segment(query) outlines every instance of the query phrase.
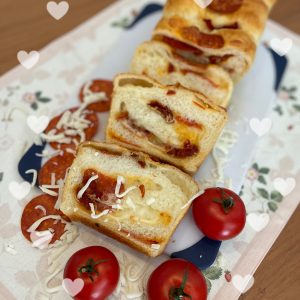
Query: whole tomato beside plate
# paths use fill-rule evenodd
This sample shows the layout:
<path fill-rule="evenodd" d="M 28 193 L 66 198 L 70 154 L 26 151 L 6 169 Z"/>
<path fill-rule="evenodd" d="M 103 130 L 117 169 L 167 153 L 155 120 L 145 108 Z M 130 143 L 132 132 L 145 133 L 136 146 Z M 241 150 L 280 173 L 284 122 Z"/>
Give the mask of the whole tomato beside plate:
<path fill-rule="evenodd" d="M 208 237 L 215 240 L 228 240 L 238 235 L 244 228 L 246 221 L 246 211 L 244 203 L 238 195 L 229 189 L 223 188 L 207 188 L 204 193 L 194 200 L 193 205 L 193 214 L 195 222 L 199 229 Z"/>
<path fill-rule="evenodd" d="M 118 283 L 120 272 L 119 264 L 114 254 L 109 250 L 100 246 L 93 246 L 85 248 L 78 251 L 71 256 L 66 265 L 64 271 L 64 279 L 68 278 L 73 281 L 80 277 L 84 283 L 82 290 L 78 294 L 73 297 L 76 300 L 103 300 L 113 293 Z"/>
<path fill-rule="evenodd" d="M 207 299 L 207 290 L 206 281 L 200 270 L 192 263 L 182 259 L 170 259 L 159 266 L 155 269 L 148 280 L 147 289 L 148 300 L 186 300 L 190 299 L 197 300 L 203 300 Z"/>

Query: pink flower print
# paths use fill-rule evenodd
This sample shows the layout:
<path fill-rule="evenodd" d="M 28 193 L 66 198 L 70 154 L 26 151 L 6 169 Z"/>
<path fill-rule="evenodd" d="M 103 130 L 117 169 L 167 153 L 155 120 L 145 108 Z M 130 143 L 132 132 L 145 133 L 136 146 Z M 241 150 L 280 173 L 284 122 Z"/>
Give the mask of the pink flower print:
<path fill-rule="evenodd" d="M 253 168 L 250 168 L 247 173 L 247 178 L 252 181 L 256 180 L 258 177 L 258 171 Z"/>
<path fill-rule="evenodd" d="M 35 102 L 36 102 L 37 98 L 35 94 L 33 93 L 27 93 L 23 95 L 23 100 L 28 103 L 31 104 Z"/>

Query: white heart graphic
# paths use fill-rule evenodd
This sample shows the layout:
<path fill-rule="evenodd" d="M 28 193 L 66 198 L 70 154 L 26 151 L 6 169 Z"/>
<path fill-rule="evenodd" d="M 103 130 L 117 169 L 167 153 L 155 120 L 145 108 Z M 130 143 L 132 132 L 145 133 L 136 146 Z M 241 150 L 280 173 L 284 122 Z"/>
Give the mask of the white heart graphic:
<path fill-rule="evenodd" d="M 12 181 L 11 183 L 10 181 L 9 188 L 8 186 L 10 192 L 16 199 L 21 200 L 26 197 L 29 193 L 31 189 L 31 185 L 27 182 L 25 181 L 21 183 L 15 182 L 17 181 Z"/>
<path fill-rule="evenodd" d="M 296 185 L 296 181 L 294 178 L 290 177 L 285 179 L 283 178 L 277 177 L 273 182 L 274 188 L 284 196 L 284 197 L 291 193 L 294 189 Z"/>
<path fill-rule="evenodd" d="M 260 120 L 256 118 L 252 118 L 250 121 L 250 127 L 254 133 L 261 137 L 267 133 L 268 133 L 272 126 L 272 120 L 269 118 L 265 118 L 261 120 Z"/>
<path fill-rule="evenodd" d="M 289 52 L 293 45 L 293 43 L 292 39 L 288 38 L 285 38 L 281 40 L 278 38 L 274 38 L 270 41 L 270 45 L 273 50 L 280 56 L 284 56 L 285 55 Z"/>
<path fill-rule="evenodd" d="M 22 50 L 17 53 L 17 56 L 18 60 L 21 64 L 21 65 L 27 69 L 31 69 L 32 67 L 38 63 L 40 55 L 39 52 L 35 51 L 32 51 L 28 53 L 26 51 Z"/>
<path fill-rule="evenodd" d="M 247 275 L 243 277 L 244 276 L 238 275 L 234 275 L 232 279 L 232 282 L 235 288 L 242 293 L 244 293 L 248 291 L 253 285 L 254 283 L 254 279 L 252 275 Z"/>
<path fill-rule="evenodd" d="M 41 249 L 46 249 L 51 241 L 53 237 L 54 234 L 49 230 L 44 230 L 46 231 L 35 231 L 31 232 L 30 237 L 30 238 L 32 242 L 32 247 L 38 248 Z"/>
<path fill-rule="evenodd" d="M 61 19 L 68 11 L 69 9 L 69 3 L 65 1 L 60 1 L 62 2 L 57 3 L 53 1 L 49 1 L 47 4 L 47 10 L 51 16 L 57 20 Z"/>
<path fill-rule="evenodd" d="M 269 215 L 265 213 L 259 214 L 254 213 L 250 213 L 247 217 L 247 221 L 250 226 L 257 232 L 259 232 L 263 230 L 268 224 L 270 220 L 270 219 Z"/>
<path fill-rule="evenodd" d="M 44 116 L 37 117 L 33 115 L 29 116 L 28 116 L 27 120 L 27 124 L 31 130 L 38 134 L 42 133 L 47 127 L 49 123 L 50 119 L 48 118 L 50 117 Z"/>
<path fill-rule="evenodd" d="M 62 285 L 65 291 L 72 297 L 76 296 L 82 290 L 84 286 L 84 281 L 80 278 L 78 278 L 73 281 L 71 279 L 67 278 L 65 278 L 62 283 Z"/>
<path fill-rule="evenodd" d="M 199 5 L 202 9 L 204 9 L 211 4 L 213 0 L 194 0 L 198 6 Z"/>

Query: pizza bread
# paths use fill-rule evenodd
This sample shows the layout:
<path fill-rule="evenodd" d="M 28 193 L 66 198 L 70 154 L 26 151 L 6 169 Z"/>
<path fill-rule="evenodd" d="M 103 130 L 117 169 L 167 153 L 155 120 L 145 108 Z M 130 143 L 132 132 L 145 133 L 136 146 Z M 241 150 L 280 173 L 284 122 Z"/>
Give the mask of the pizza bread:
<path fill-rule="evenodd" d="M 231 97 L 233 87 L 233 83 L 227 72 L 217 65 L 209 64 L 194 64 L 186 59 L 176 55 L 171 47 L 164 43 L 157 41 L 147 41 L 140 45 L 136 50 L 131 65 L 131 72 L 146 75 L 164 85 L 174 85 L 179 84 L 188 89 L 201 93 L 218 105 L 225 107 L 227 106 Z"/>
<path fill-rule="evenodd" d="M 224 109 L 210 101 L 202 95 L 178 86 L 164 86 L 144 75 L 128 74 L 120 74 L 115 79 L 111 110 L 106 131 L 106 138 L 108 142 L 116 143 L 130 149 L 142 151 L 180 168 L 189 173 L 194 173 L 212 149 L 227 120 L 227 113 Z"/>
<path fill-rule="evenodd" d="M 269 0 L 269 6 L 262 0 L 237 0 L 233 1 L 215 0 L 207 8 L 203 9 L 193 0 L 168 0 L 164 10 L 163 17 L 155 28 L 153 35 L 153 39 L 164 41 L 173 47 L 179 52 L 187 53 L 194 58 L 194 62 L 209 63 L 214 63 L 223 67 L 230 75 L 235 82 L 241 79 L 250 67 L 254 59 L 258 41 L 263 31 L 270 9 L 272 5 Z M 184 45 L 188 45 L 185 49 Z"/>
<path fill-rule="evenodd" d="M 186 213 L 191 203 L 190 199 L 199 191 L 198 184 L 188 175 L 174 167 L 154 161 L 146 154 L 131 151 L 119 146 L 102 142 L 85 142 L 79 145 L 76 157 L 66 177 L 62 195 L 60 210 L 72 220 L 85 224 L 149 256 L 155 257 L 162 253 L 177 226 Z"/>

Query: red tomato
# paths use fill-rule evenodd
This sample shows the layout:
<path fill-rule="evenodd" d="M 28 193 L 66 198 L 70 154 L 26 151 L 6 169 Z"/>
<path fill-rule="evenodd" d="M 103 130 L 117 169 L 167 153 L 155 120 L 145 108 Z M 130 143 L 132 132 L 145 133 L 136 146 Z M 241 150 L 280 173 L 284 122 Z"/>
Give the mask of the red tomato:
<path fill-rule="evenodd" d="M 100 246 L 90 246 L 82 249 L 73 254 L 68 261 L 64 270 L 64 278 L 68 278 L 73 281 L 78 278 L 81 278 L 84 282 L 83 289 L 78 294 L 73 297 L 76 300 L 103 300 L 112 294 L 118 283 L 120 272 L 119 264 L 114 254 L 109 250 Z"/>
<path fill-rule="evenodd" d="M 189 262 L 182 259 L 170 259 L 159 266 L 155 269 L 148 280 L 147 289 L 148 300 L 180 300 L 178 299 L 186 300 L 190 299 L 197 300 L 203 300 L 207 299 L 207 288 L 205 279 L 200 270 L 196 266 Z"/>
<path fill-rule="evenodd" d="M 210 188 L 205 190 L 205 192 L 196 199 L 193 204 L 193 215 L 196 224 L 203 233 L 208 237 L 215 240 L 225 240 L 230 239 L 238 235 L 244 228 L 246 220 L 246 212 L 244 204 L 240 197 L 232 191 L 224 188 Z"/>

